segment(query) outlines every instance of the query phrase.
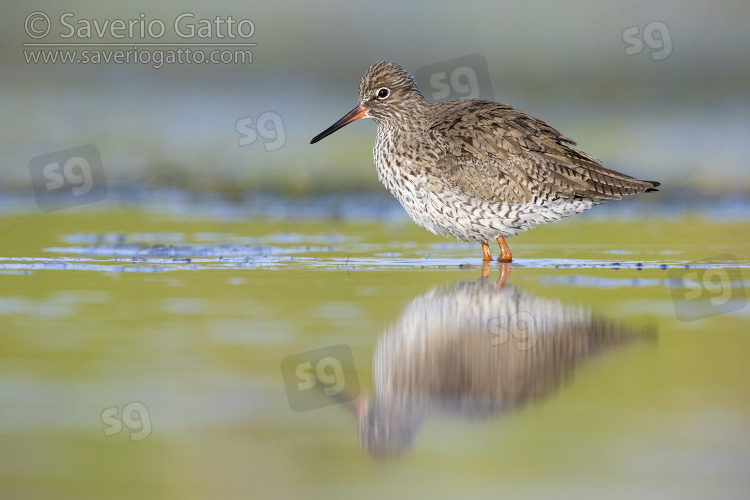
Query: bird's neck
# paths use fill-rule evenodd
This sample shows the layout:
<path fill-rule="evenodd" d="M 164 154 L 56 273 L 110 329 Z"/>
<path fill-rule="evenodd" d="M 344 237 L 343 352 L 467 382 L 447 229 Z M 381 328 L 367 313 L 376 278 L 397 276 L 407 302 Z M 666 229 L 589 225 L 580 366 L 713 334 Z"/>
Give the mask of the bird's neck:
<path fill-rule="evenodd" d="M 418 133 L 423 127 L 428 126 L 430 122 L 429 118 L 432 104 L 425 99 L 421 95 L 417 95 L 414 99 L 404 105 L 396 112 L 380 119 L 375 120 L 378 127 L 378 134 L 387 135 L 400 135 L 408 131 L 410 133 Z"/>

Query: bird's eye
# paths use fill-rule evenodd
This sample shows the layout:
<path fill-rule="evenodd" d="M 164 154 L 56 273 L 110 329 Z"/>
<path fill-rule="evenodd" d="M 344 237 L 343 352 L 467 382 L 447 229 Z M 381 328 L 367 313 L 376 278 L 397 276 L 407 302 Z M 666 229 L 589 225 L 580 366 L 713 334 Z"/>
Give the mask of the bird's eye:
<path fill-rule="evenodd" d="M 383 87 L 378 90 L 376 94 L 379 99 L 386 99 L 390 94 L 390 90 L 387 88 Z"/>

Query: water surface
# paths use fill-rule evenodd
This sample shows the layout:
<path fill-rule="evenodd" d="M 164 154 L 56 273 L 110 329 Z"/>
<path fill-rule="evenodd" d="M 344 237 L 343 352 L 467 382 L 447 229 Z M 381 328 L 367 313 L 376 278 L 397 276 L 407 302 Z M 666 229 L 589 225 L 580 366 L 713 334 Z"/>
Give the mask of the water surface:
<path fill-rule="evenodd" d="M 480 247 L 434 236 L 398 217 L 353 218 L 324 216 L 296 220 L 221 213 L 113 206 L 42 214 L 23 209 L 0 215 L 4 239 L 0 264 L 0 488 L 5 498 L 255 498 L 510 497 L 631 498 L 636 497 L 739 498 L 747 493 L 750 461 L 749 322 L 746 296 L 750 242 L 739 237 L 750 229 L 742 218 L 711 219 L 678 213 L 649 222 L 639 217 L 584 216 L 541 228 L 509 240 L 516 258 L 502 287 L 497 263 L 483 279 Z"/>

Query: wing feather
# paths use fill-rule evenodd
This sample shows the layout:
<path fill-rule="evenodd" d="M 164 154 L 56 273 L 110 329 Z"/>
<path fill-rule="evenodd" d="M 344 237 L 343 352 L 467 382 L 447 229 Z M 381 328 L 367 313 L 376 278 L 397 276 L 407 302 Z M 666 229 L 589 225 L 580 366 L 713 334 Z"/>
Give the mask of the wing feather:
<path fill-rule="evenodd" d="M 598 200 L 618 199 L 625 195 L 655 190 L 658 183 L 638 179 L 603 167 L 599 160 L 571 147 L 575 143 L 544 122 L 529 116 L 509 106 L 487 101 L 468 100 L 433 104 L 433 122 L 429 131 L 431 142 L 439 150 L 431 156 L 437 158 L 433 167 L 461 192 L 470 192 L 487 201 L 506 201 L 510 203 L 530 202 L 539 198 L 553 198 L 566 199 L 582 197 Z"/>

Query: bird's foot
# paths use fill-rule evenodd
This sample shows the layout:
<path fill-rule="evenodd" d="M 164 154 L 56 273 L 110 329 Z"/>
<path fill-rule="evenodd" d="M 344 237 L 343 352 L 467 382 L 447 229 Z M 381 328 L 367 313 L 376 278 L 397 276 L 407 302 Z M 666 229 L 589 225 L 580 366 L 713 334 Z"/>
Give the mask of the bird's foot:
<path fill-rule="evenodd" d="M 500 247 L 500 255 L 497 260 L 502 263 L 508 263 L 512 261 L 512 255 L 510 250 L 503 236 L 498 236 L 497 241 Z M 485 260 L 489 254 L 489 248 L 488 246 L 485 252 Z M 483 248 L 484 251 L 484 245 Z"/>
<path fill-rule="evenodd" d="M 482 244 L 483 258 L 484 262 L 486 263 L 492 260 L 492 257 L 489 246 L 486 242 L 482 241 L 481 244 Z"/>

